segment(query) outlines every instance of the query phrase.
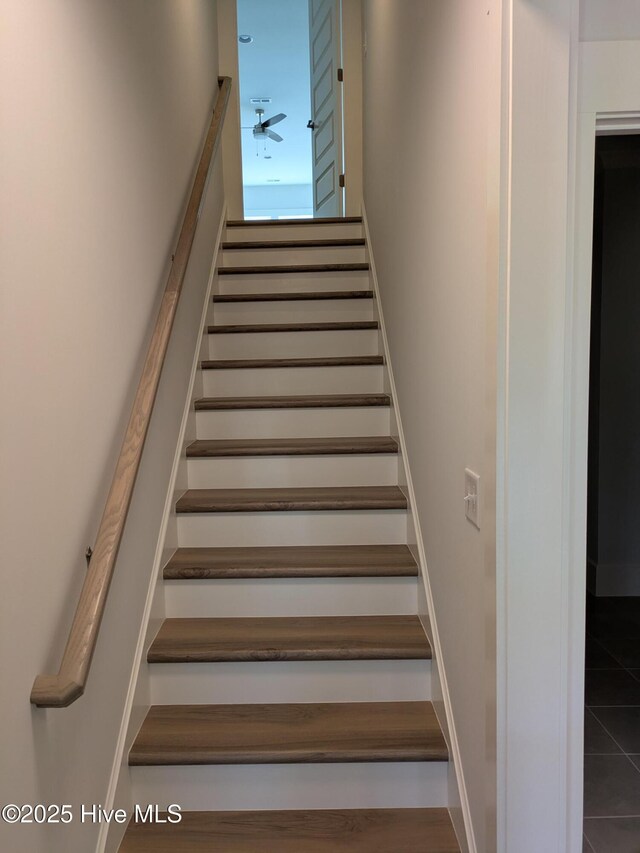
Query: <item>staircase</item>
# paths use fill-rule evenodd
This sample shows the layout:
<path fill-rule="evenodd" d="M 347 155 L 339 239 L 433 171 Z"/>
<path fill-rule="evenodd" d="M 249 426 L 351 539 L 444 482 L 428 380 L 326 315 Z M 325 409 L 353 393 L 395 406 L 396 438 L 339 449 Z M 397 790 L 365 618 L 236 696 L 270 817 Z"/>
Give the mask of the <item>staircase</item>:
<path fill-rule="evenodd" d="M 447 810 L 448 751 L 430 700 L 430 646 L 417 615 L 418 567 L 407 545 L 407 499 L 398 485 L 398 445 L 390 435 L 390 399 L 384 391 L 384 365 L 360 219 L 228 224 L 208 337 L 210 357 L 202 363 L 204 396 L 195 402 L 198 439 L 187 448 L 188 489 L 176 502 L 180 546 L 163 569 L 167 617 L 149 650 L 152 706 L 131 748 L 129 759 L 136 803 L 180 804 L 184 812 L 181 823 L 130 824 L 120 848 L 123 853 L 216 851 L 220 853 L 453 853 L 459 849 Z"/>

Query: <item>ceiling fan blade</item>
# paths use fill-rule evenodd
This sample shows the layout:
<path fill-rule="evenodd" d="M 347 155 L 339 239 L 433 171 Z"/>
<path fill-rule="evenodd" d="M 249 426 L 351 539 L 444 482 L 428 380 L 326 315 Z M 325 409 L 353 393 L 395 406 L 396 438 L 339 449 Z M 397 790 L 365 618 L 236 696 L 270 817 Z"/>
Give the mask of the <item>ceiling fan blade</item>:
<path fill-rule="evenodd" d="M 262 126 L 267 128 L 282 121 L 287 117 L 286 114 L 280 113 L 262 122 Z"/>
<path fill-rule="evenodd" d="M 268 137 L 275 142 L 281 142 L 283 141 L 283 137 L 282 137 L 278 134 L 266 128 L 265 132 Z"/>

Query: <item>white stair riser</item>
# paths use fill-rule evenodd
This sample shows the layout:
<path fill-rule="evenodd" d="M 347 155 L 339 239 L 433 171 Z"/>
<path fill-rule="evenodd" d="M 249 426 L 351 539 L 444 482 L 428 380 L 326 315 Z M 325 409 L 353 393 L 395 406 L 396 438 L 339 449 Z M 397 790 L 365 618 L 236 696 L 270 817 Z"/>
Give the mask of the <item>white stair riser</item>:
<path fill-rule="evenodd" d="M 375 454 L 351 455 L 342 455 L 247 457 L 215 458 L 189 458 L 188 463 L 188 480 L 190 488 L 262 488 L 324 486 L 357 486 L 396 485 L 398 480 L 398 454 Z"/>
<path fill-rule="evenodd" d="M 321 264 L 354 263 L 365 263 L 365 246 L 343 246 L 341 247 L 325 247 L 315 248 L 309 247 L 274 249 L 223 250 L 221 261 L 222 267 L 250 266 Z"/>
<path fill-rule="evenodd" d="M 293 809 L 378 808 L 408 807 L 445 807 L 447 803 L 448 762 L 365 762 L 344 764 L 297 764 L 137 767 L 131 768 L 134 799 L 136 803 L 178 804 L 185 810 Z"/>
<path fill-rule="evenodd" d="M 327 223 L 323 224 L 261 225 L 236 227 L 230 226 L 225 229 L 224 242 L 270 241 L 287 240 L 347 239 L 364 236 L 362 223 Z"/>
<path fill-rule="evenodd" d="M 179 547 L 209 547 L 364 544 L 406 544 L 406 512 L 398 510 L 371 511 L 226 513 L 210 514 L 181 514 L 178 518 Z"/>
<path fill-rule="evenodd" d="M 197 438 L 265 438 L 363 436 L 389 436 L 390 424 L 390 411 L 388 407 L 355 407 L 351 408 L 284 409 L 201 411 L 196 414 Z"/>
<path fill-rule="evenodd" d="M 196 663 L 154 664 L 150 666 L 151 704 L 233 704 L 256 703 L 345 702 L 423 701 L 431 699 L 430 680 L 431 665 L 429 660 L 358 660 L 352 661 L 307 661 L 224 663 Z"/>
<path fill-rule="evenodd" d="M 209 357 L 213 359 L 315 357 L 372 355 L 378 354 L 378 333 L 376 329 L 355 330 L 310 331 L 209 334 Z"/>
<path fill-rule="evenodd" d="M 245 274 L 223 275 L 218 276 L 218 293 L 251 293 L 274 292 L 296 292 L 350 290 L 370 290 L 369 271 L 349 271 L 347 272 L 298 273 L 258 275 Z"/>
<path fill-rule="evenodd" d="M 215 618 L 334 616 L 410 615 L 417 612 L 417 579 L 412 577 L 379 578 L 284 578 L 229 580 L 179 580 L 165 581 L 166 616 L 171 617 L 206 617 Z"/>
<path fill-rule="evenodd" d="M 356 366 L 304 367 L 217 369 L 203 370 L 203 387 L 205 396 L 256 396 L 349 393 L 383 393 L 383 370 L 381 365 L 358 365 Z"/>
<path fill-rule="evenodd" d="M 268 323 L 325 322 L 340 322 L 364 320 L 373 320 L 373 299 L 313 299 L 305 300 L 225 303 L 213 302 L 213 322 L 217 325 L 229 324 Z"/>

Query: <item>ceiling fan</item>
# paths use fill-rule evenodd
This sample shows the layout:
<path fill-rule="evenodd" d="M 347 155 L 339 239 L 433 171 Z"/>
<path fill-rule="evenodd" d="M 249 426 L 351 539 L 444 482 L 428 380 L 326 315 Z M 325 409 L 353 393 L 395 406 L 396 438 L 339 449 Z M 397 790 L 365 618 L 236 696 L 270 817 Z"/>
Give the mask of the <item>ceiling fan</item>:
<path fill-rule="evenodd" d="M 280 122 L 286 118 L 286 114 L 282 113 L 277 114 L 263 121 L 264 109 L 257 107 L 255 111 L 257 120 L 256 124 L 251 127 L 254 139 L 258 142 L 270 139 L 275 142 L 283 142 L 283 137 L 271 130 L 270 127 Z M 248 126 L 242 129 L 250 129 Z"/>

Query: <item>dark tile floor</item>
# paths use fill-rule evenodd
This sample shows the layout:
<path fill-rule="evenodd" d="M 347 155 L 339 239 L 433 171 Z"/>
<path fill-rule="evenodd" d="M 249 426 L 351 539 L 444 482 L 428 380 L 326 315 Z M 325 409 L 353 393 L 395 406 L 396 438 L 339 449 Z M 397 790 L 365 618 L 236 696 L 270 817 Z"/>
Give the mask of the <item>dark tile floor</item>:
<path fill-rule="evenodd" d="M 584 847 L 584 853 L 640 853 L 640 598 L 596 598 L 588 595 L 587 614 L 585 713 Z"/>

